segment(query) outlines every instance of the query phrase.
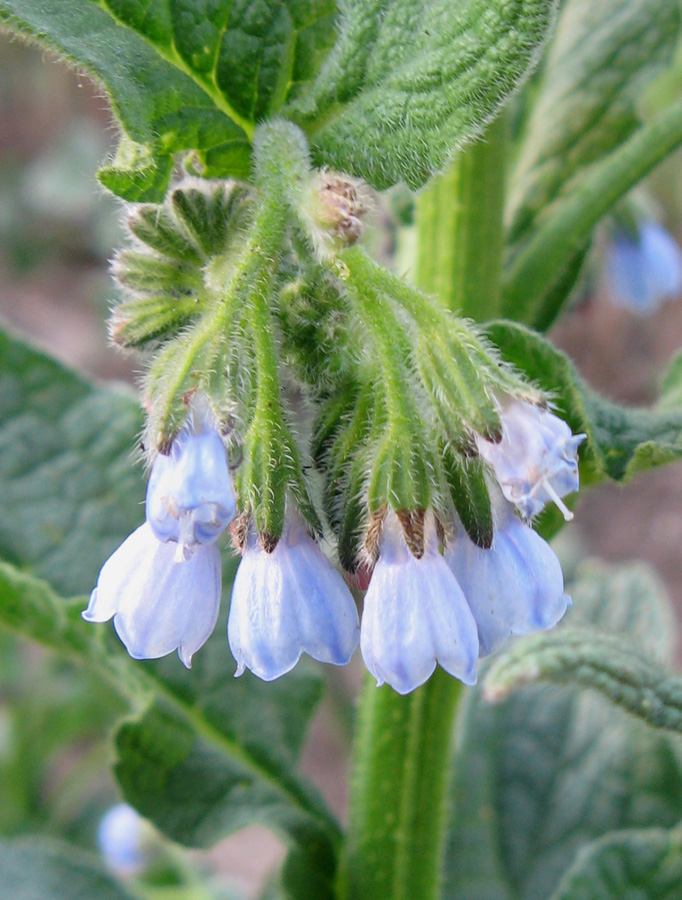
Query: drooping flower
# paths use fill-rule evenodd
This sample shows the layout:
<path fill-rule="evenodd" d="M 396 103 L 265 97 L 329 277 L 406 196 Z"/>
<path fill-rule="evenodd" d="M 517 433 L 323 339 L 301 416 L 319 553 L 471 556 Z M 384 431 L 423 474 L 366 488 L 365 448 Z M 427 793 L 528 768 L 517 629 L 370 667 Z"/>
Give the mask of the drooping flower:
<path fill-rule="evenodd" d="M 539 513 L 548 502 L 555 502 L 567 521 L 574 517 L 561 498 L 578 490 L 579 482 L 577 451 L 586 434 L 573 435 L 568 425 L 561 419 L 547 410 L 520 400 L 513 400 L 501 411 L 502 439 L 497 443 L 492 443 L 479 436 L 476 440 L 479 455 L 492 467 L 505 498 L 515 505 L 525 519 L 530 519 Z"/>
<path fill-rule="evenodd" d="M 176 541 L 178 558 L 186 559 L 194 553 L 198 545 L 214 542 L 235 515 L 235 498 L 228 469 L 226 449 L 218 433 L 205 416 L 194 414 L 173 442 L 169 454 L 157 454 L 151 469 L 146 498 L 146 518 L 159 541 Z"/>
<path fill-rule="evenodd" d="M 476 625 L 459 584 L 439 552 L 439 543 L 433 516 L 426 517 L 423 555 L 419 559 L 410 551 L 396 515 L 390 512 L 385 519 L 379 545 L 379 554 L 365 598 L 361 630 L 361 650 L 366 666 L 380 685 L 386 682 L 400 694 L 407 694 L 425 682 L 430 676 L 438 663 L 448 672 L 467 684 L 475 684 L 478 653 L 478 642 Z"/>
<path fill-rule="evenodd" d="M 264 681 L 274 680 L 292 669 L 303 651 L 319 661 L 340 665 L 348 663 L 358 643 L 358 616 L 354 601 L 343 579 L 307 532 L 304 522 L 297 513 L 288 512 L 282 535 L 272 552 L 265 552 L 255 531 L 249 534 L 233 587 L 228 623 L 228 641 L 237 663 L 237 676 L 247 668 Z"/>
<path fill-rule="evenodd" d="M 150 825 L 127 803 L 117 803 L 108 809 L 100 821 L 97 831 L 97 842 L 105 863 L 110 870 L 118 876 L 125 878 L 139 874 L 148 862 L 147 840 L 151 833 Z"/>
<path fill-rule="evenodd" d="M 607 291 L 613 303 L 641 316 L 652 314 L 663 302 L 682 295 L 682 251 L 670 234 L 659 223 L 649 220 L 643 222 L 634 234 L 621 228 L 616 231 L 606 251 L 604 273 Z"/>
<path fill-rule="evenodd" d="M 458 580 L 477 625 L 481 656 L 487 655 L 500 647 L 512 634 L 521 635 L 552 628 L 563 616 L 571 600 L 565 593 L 563 576 L 559 560 L 547 542 L 530 527 L 521 521 L 507 502 L 500 498 L 496 508 L 496 524 L 492 546 L 486 550 L 476 546 L 461 528 L 449 543 L 445 552 L 444 559 Z"/>
<path fill-rule="evenodd" d="M 101 623 L 113 618 L 116 631 L 132 657 L 136 659 L 159 658 L 177 649 L 181 660 L 189 669 L 193 654 L 204 644 L 213 630 L 218 616 L 221 588 L 221 568 L 220 553 L 215 543 L 199 545 L 190 559 L 177 561 L 173 543 L 159 542 L 149 524 L 145 523 L 132 533 L 104 564 L 83 616 L 86 621 Z"/>

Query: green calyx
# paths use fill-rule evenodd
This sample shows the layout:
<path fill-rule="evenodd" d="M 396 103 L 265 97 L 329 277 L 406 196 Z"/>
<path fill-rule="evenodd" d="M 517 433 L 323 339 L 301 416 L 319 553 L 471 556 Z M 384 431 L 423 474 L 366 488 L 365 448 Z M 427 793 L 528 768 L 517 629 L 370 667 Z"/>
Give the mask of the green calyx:
<path fill-rule="evenodd" d="M 352 178 L 312 170 L 302 132 L 287 122 L 263 125 L 255 136 L 256 162 L 250 183 L 191 180 L 174 188 L 161 206 L 141 205 L 129 216 L 130 245 L 117 256 L 115 271 L 126 298 L 112 311 L 111 336 L 122 347 L 144 352 L 149 360 L 144 389 L 148 420 L 146 443 L 150 452 L 166 451 L 187 418 L 189 400 L 198 392 L 204 396 L 226 440 L 235 447 L 235 481 L 241 511 L 251 518 L 266 547 L 273 548 L 282 533 L 288 503 L 295 505 L 318 534 L 323 512 L 338 539 L 340 561 L 350 571 L 376 552 L 377 526 L 388 508 L 396 511 L 418 556 L 423 513 L 431 507 L 447 520 L 454 510 L 477 545 L 490 546 L 492 523 L 484 466 L 476 456 L 476 437 L 500 439 L 499 403 L 508 396 L 538 400 L 538 393 L 498 359 L 494 348 L 468 323 L 396 278 L 352 244 L 362 231 L 362 212 L 370 205 L 365 187 Z"/>

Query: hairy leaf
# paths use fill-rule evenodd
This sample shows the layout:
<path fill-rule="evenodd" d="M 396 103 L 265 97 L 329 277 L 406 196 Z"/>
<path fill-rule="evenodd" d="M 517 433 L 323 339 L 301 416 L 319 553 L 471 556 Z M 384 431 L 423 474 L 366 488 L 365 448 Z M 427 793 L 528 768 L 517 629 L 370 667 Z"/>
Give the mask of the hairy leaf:
<path fill-rule="evenodd" d="M 541 336 L 523 326 L 508 322 L 491 323 L 488 332 L 504 359 L 514 365 L 553 397 L 559 415 L 566 420 L 575 433 L 587 433 L 587 440 L 581 448 L 581 475 L 587 484 L 609 479 L 620 481 L 627 480 L 636 473 L 682 457 L 682 408 L 667 399 L 681 391 L 682 367 L 675 363 L 664 385 L 664 393 L 659 403 L 649 409 L 623 407 L 605 399 L 585 383 L 566 357 Z"/>
<path fill-rule="evenodd" d="M 612 206 L 633 183 L 625 181 L 612 198 L 599 177 L 588 183 L 586 179 L 596 164 L 605 165 L 609 155 L 637 131 L 639 124 L 636 105 L 645 87 L 671 59 L 677 40 L 680 24 L 680 6 L 667 0 L 609 0 L 596 4 L 588 0 L 568 0 L 562 6 L 557 27 L 539 82 L 534 91 L 535 101 L 523 135 L 516 165 L 511 174 L 507 217 L 509 225 L 505 312 L 531 324 L 549 326 L 574 283 L 578 271 L 571 258 L 583 251 L 595 222 L 585 216 L 583 232 L 572 240 L 566 239 L 561 265 L 551 272 L 554 262 L 540 252 L 532 253 L 531 239 L 537 240 L 537 232 L 561 221 L 568 206 L 588 185 L 609 199 Z M 540 287 L 548 296 L 536 296 L 536 286 L 529 275 L 537 269 L 547 272 Z"/>
<path fill-rule="evenodd" d="M 294 773 L 308 720 L 320 696 L 320 679 L 302 665 L 275 684 L 265 684 L 249 674 L 235 680 L 223 627 L 195 657 L 193 670 L 189 673 L 174 656 L 147 665 L 130 659 L 109 625 L 95 626 L 82 620 L 83 600 L 66 601 L 56 596 L 47 584 L 0 562 L 0 624 L 42 644 L 74 662 L 93 669 L 113 685 L 132 711 L 115 736 L 117 754 L 116 773 L 127 800 L 174 840 L 194 846 L 212 844 L 227 833 L 257 821 L 280 832 L 291 842 L 298 864 L 329 891 L 334 871 L 338 827 L 314 789 Z"/>
<path fill-rule="evenodd" d="M 30 838 L 0 841 L 0 900 L 66 900 L 70 898 L 96 898 L 100 900 L 132 900 L 132 895 L 99 865 L 95 859 L 67 844 Z"/>
<path fill-rule="evenodd" d="M 104 185 L 132 202 L 162 200 L 171 173 L 173 153 L 195 150 L 201 174 L 224 177 L 247 177 L 255 122 L 278 111 L 301 82 L 314 76 L 334 38 L 334 0 L 257 0 L 172 0 L 156 0 L 143 4 L 129 0 L 69 0 L 0 0 L 0 23 L 32 37 L 91 74 L 105 86 L 125 135 L 114 161 L 101 172 Z"/>
<path fill-rule="evenodd" d="M 141 413 L 132 391 L 94 386 L 81 376 L 8 334 L 0 333 L 0 555 L 50 581 L 63 594 L 89 591 L 94 585 L 100 565 L 140 520 L 143 495 L 141 471 L 134 466 L 132 454 L 141 425 Z"/>
<path fill-rule="evenodd" d="M 607 836 L 587 846 L 581 853 L 552 896 L 551 900 L 641 900 L 678 900 L 682 880 L 682 834 L 679 829 L 668 831 L 660 829 L 642 829 L 621 832 Z"/>
<path fill-rule="evenodd" d="M 483 4 L 474 0 L 390 0 L 341 0 L 338 39 L 314 82 L 303 90 L 287 112 L 310 133 L 314 156 L 318 161 L 362 176 L 377 188 L 384 188 L 402 179 L 417 188 L 446 163 L 458 147 L 480 131 L 531 67 L 552 20 L 553 0 L 523 0 L 513 3 L 496 0 Z"/>
<path fill-rule="evenodd" d="M 574 686 L 558 688 L 526 686 L 495 706 L 485 703 L 480 687 L 471 693 L 462 718 L 453 789 L 443 899 L 452 900 L 547 900 L 582 848 L 611 831 L 630 828 L 673 827 L 682 816 L 682 760 L 677 742 L 609 706 L 601 697 Z M 569 626 L 591 625 L 608 634 L 624 634 L 644 651 L 669 659 L 674 637 L 670 613 L 658 584 L 641 566 L 615 570 L 593 565 L 584 567 L 578 581 L 569 587 L 575 604 L 567 616 Z"/>

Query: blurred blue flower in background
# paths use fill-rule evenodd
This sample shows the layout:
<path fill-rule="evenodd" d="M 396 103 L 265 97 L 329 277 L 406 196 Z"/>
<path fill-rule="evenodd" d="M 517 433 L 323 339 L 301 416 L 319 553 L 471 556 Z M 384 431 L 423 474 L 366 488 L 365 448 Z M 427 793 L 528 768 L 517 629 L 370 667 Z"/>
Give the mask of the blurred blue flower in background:
<path fill-rule="evenodd" d="M 606 289 L 613 303 L 636 314 L 645 316 L 654 312 L 666 301 L 682 295 L 682 251 L 668 231 L 653 220 L 646 220 L 634 232 L 619 226 L 615 231 L 606 253 L 604 274 Z"/>
<path fill-rule="evenodd" d="M 97 829 L 97 842 L 106 866 L 119 877 L 129 877 L 139 874 L 145 867 L 148 861 L 147 839 L 150 829 L 147 823 L 132 807 L 125 803 L 118 803 L 111 807 L 103 816 Z"/>

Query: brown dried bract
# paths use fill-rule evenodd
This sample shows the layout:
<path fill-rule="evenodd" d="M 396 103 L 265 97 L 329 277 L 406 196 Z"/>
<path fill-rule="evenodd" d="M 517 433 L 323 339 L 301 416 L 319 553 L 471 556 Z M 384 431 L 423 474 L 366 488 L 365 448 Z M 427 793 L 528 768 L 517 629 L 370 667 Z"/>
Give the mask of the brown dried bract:
<path fill-rule="evenodd" d="M 425 547 L 424 528 L 425 511 L 421 509 L 415 510 L 405 510 L 397 511 L 397 515 L 402 527 L 406 542 L 409 550 L 416 559 L 420 559 L 424 554 Z"/>

